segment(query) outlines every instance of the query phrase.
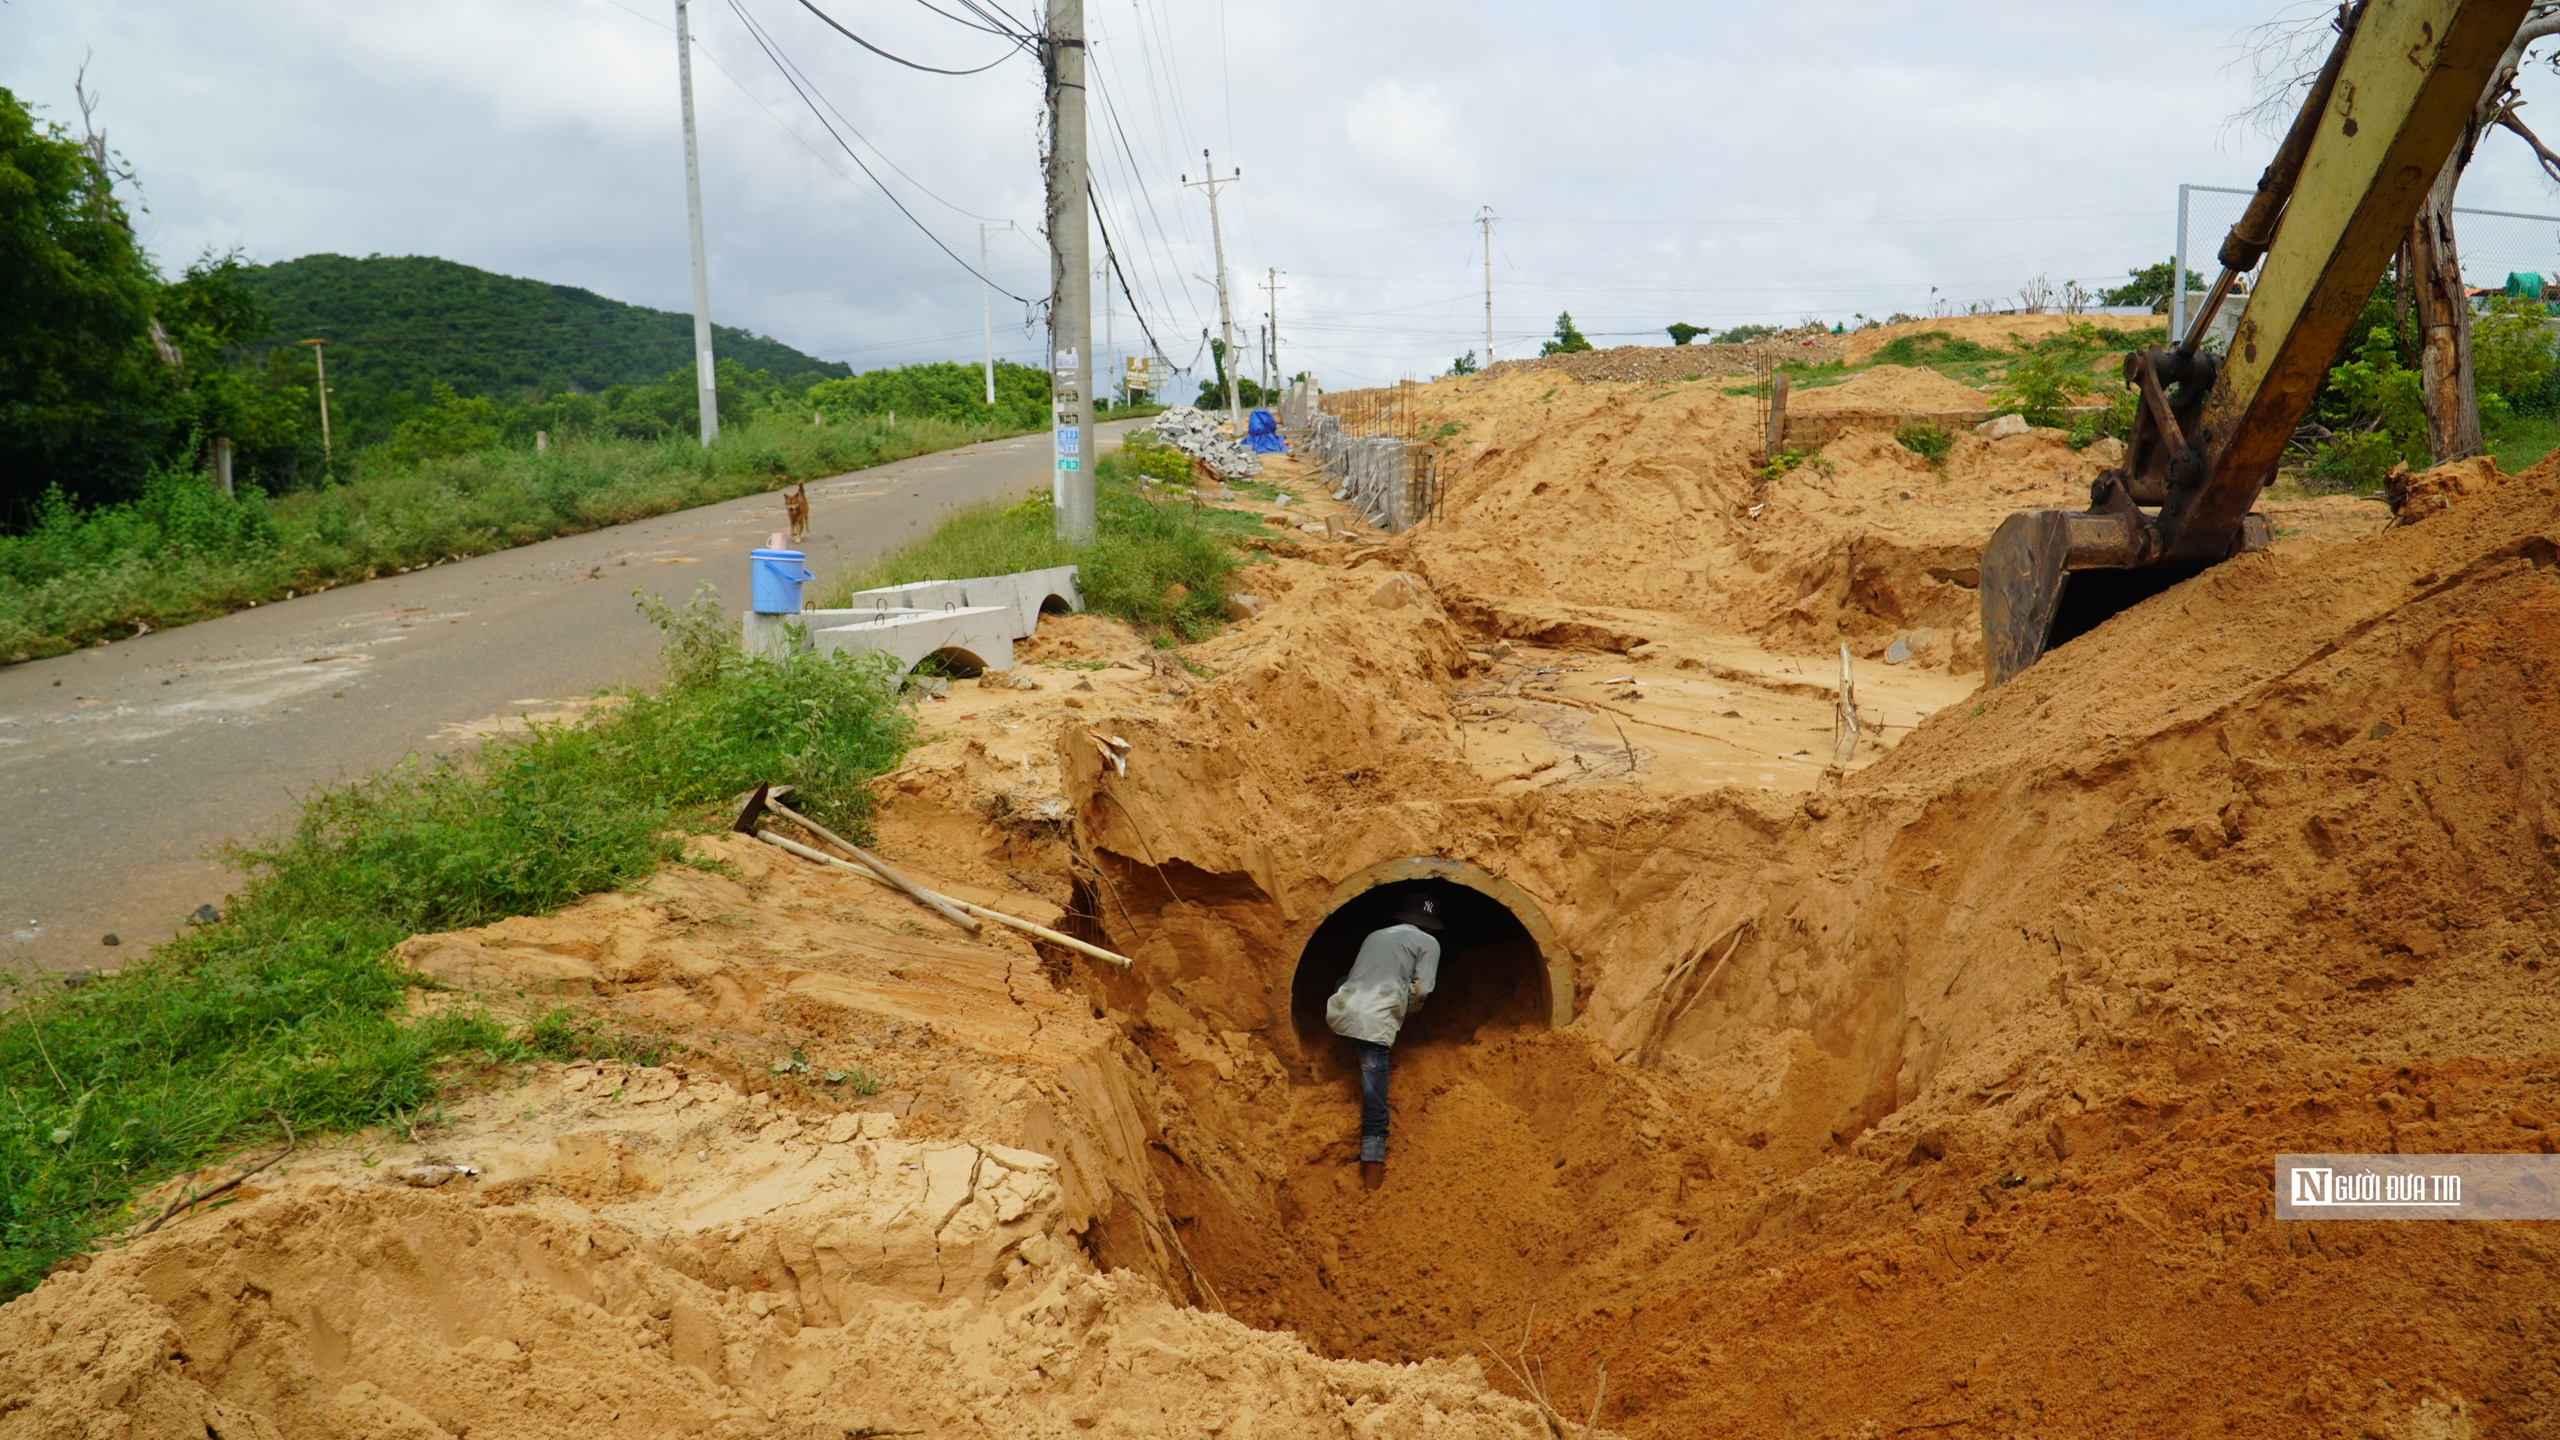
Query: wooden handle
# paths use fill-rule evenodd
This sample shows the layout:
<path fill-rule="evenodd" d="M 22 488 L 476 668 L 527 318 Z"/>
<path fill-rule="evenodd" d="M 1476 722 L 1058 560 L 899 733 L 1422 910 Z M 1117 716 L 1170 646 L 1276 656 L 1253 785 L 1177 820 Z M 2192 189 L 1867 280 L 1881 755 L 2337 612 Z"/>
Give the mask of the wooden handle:
<path fill-rule="evenodd" d="M 1033 922 L 927 890 L 922 896 L 930 903 L 948 904 L 1082 954 L 1126 968 L 1133 968 L 1134 961 L 1126 957 Z M 890 882 L 867 865 L 853 863 L 771 833 L 758 833 L 757 838 L 795 855 L 847 870 L 883 884 Z"/>
<path fill-rule="evenodd" d="M 967 914 L 954 907 L 947 899 L 920 886 L 875 856 L 767 796 L 767 808 L 837 846 L 874 871 L 887 882 L 943 915 L 972 935 L 978 934 L 982 927 Z"/>

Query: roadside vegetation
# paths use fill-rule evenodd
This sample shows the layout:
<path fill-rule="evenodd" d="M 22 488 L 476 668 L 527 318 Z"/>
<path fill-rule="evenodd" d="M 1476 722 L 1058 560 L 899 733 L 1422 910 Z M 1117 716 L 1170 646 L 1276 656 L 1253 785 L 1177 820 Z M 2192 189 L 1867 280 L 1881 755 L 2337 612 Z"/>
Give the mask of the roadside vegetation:
<path fill-rule="evenodd" d="M 1092 546 L 1074 547 L 1056 538 L 1050 494 L 1044 489 L 1012 507 L 986 503 L 954 512 L 935 532 L 898 551 L 829 578 L 813 603 L 824 608 L 847 606 L 858 591 L 931 579 L 958 579 L 1074 564 L 1088 609 L 1118 617 L 1152 636 L 1169 642 L 1201 639 L 1227 620 L 1227 606 L 1241 558 L 1234 542 L 1239 536 L 1268 533 L 1254 514 L 1206 504 L 1190 493 L 1189 461 L 1181 452 L 1154 443 L 1142 430 L 1125 438 L 1121 450 L 1101 456 L 1096 466 L 1097 536 Z"/>
<path fill-rule="evenodd" d="M 248 880 L 219 921 L 197 927 L 124 972 L 65 989 L 58 977 L 18 978 L 14 1004 L 0 1014 L 0 1302 L 34 1286 L 61 1257 L 155 1217 L 132 1208 L 136 1193 L 245 1145 L 263 1158 L 295 1136 L 430 1120 L 448 1067 L 603 1054 L 653 1060 L 664 1042 L 606 1033 L 565 1013 L 510 1018 L 458 1007 L 410 1019 L 402 1002 L 413 983 L 389 952 L 407 936 L 554 910 L 587 893 L 641 883 L 660 862 L 681 858 L 684 835 L 724 827 L 731 798 L 760 779 L 796 784 L 795 802 L 842 832 L 866 834 L 871 779 L 896 765 L 914 733 L 887 665 L 836 656 L 770 662 L 743 654 L 708 588 L 681 612 L 654 609 L 667 636 L 663 685 L 625 694 L 584 721 L 490 740 L 462 759 L 407 764 L 310 796 L 290 829 L 231 855 Z"/>
<path fill-rule="evenodd" d="M 745 423 L 706 450 L 689 437 L 645 440 L 569 434 L 544 452 L 496 445 L 405 460 L 367 460 L 350 482 L 270 498 L 249 485 L 226 497 L 201 468 L 166 467 L 153 471 L 133 501 L 88 507 L 48 494 L 18 534 L 0 534 L 0 661 L 21 661 L 388 574 L 718 501 L 1016 431 L 901 416 L 894 425 L 866 415 L 823 427 L 775 420 Z"/>
<path fill-rule="evenodd" d="M 0 289 L 0 664 L 21 661 L 397 571 L 710 502 L 1049 424 L 1049 377 L 1037 368 L 997 362 L 992 402 L 979 365 L 943 361 L 860 373 L 744 331 L 718 330 L 717 444 L 701 449 L 690 318 L 428 257 L 311 256 L 266 266 L 207 252 L 172 278 L 138 242 L 123 192 L 131 183 L 98 141 L 48 123 L 0 88 L 0 204 L 0 248 L 16 281 Z M 323 434 L 319 364 L 305 340 L 326 341 L 328 432 Z M 217 483 L 217 451 L 230 455 L 233 494 Z"/>

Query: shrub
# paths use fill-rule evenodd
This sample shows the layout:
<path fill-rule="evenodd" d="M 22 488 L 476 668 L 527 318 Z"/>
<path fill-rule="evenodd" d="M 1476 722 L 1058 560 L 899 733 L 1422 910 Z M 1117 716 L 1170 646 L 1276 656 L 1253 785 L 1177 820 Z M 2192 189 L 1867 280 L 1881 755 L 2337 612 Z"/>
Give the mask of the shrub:
<path fill-rule="evenodd" d="M 2071 427 L 2067 443 L 2074 449 L 2084 449 L 2102 437 L 2125 438 L 2130 435 L 2135 411 L 2140 402 L 2139 392 L 2124 390 L 2110 398 L 2106 410 L 2100 415 L 2081 418 Z"/>
<path fill-rule="evenodd" d="M 1932 424 L 1910 424 L 1899 428 L 1894 432 L 1897 443 L 1934 464 L 1942 464 L 1951 452 L 1954 442 L 1954 436 L 1943 427 Z"/>
<path fill-rule="evenodd" d="M 2336 436 L 2318 447 L 2304 473 L 2304 488 L 2347 493 L 2370 494 L 2378 491 L 2392 466 L 2404 460 L 2404 443 L 2382 430 Z"/>
<path fill-rule="evenodd" d="M 2494 301 L 2489 311 L 2474 320 L 2471 333 L 2471 350 L 2477 391 L 2484 406 L 2484 425 L 2489 421 L 2485 408 L 2493 393 L 2513 403 L 2542 393 L 2556 368 L 2549 318 L 2541 302 L 2517 297 L 2502 297 Z"/>
<path fill-rule="evenodd" d="M 2033 426 L 2059 426 L 2065 417 L 2062 412 L 2096 387 L 2085 356 L 2076 350 L 2056 347 L 2024 355 L 2010 364 L 1994 403 L 1997 408 L 2021 414 Z"/>

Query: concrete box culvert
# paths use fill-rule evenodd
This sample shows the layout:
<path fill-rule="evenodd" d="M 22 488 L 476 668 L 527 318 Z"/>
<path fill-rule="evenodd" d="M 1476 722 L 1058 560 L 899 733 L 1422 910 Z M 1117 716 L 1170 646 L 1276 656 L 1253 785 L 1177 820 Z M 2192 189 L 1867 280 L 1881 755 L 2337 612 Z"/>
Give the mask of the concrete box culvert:
<path fill-rule="evenodd" d="M 1468 862 L 1425 856 L 1388 860 L 1368 867 L 1338 884 L 1320 907 L 1301 917 L 1283 936 L 1281 953 L 1293 957 L 1290 1010 L 1301 1049 L 1311 1053 L 1331 1048 L 1321 1009 L 1368 933 L 1389 923 L 1406 890 L 1419 887 L 1440 897 L 1449 919 L 1438 992 L 1415 1018 L 1410 1032 L 1415 1040 L 1461 1039 L 1478 1024 L 1503 1020 L 1562 1028 L 1573 1020 L 1576 990 L 1573 960 L 1538 902 L 1517 886 Z"/>

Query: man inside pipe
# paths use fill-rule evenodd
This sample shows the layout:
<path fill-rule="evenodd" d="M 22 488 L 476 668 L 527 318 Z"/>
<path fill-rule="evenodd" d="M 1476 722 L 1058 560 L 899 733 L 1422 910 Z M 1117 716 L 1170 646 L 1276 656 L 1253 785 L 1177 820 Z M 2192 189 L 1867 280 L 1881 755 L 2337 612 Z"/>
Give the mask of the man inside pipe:
<path fill-rule="evenodd" d="M 1433 934 L 1446 928 L 1434 901 L 1418 890 L 1405 897 L 1392 925 L 1371 933 L 1364 941 L 1349 972 L 1326 1004 L 1327 1027 L 1351 1042 L 1359 1060 L 1362 1109 L 1361 1172 L 1364 1187 L 1373 1191 L 1383 1186 L 1389 1119 L 1390 1050 L 1405 1020 L 1424 1003 L 1435 987 L 1442 948 Z"/>

